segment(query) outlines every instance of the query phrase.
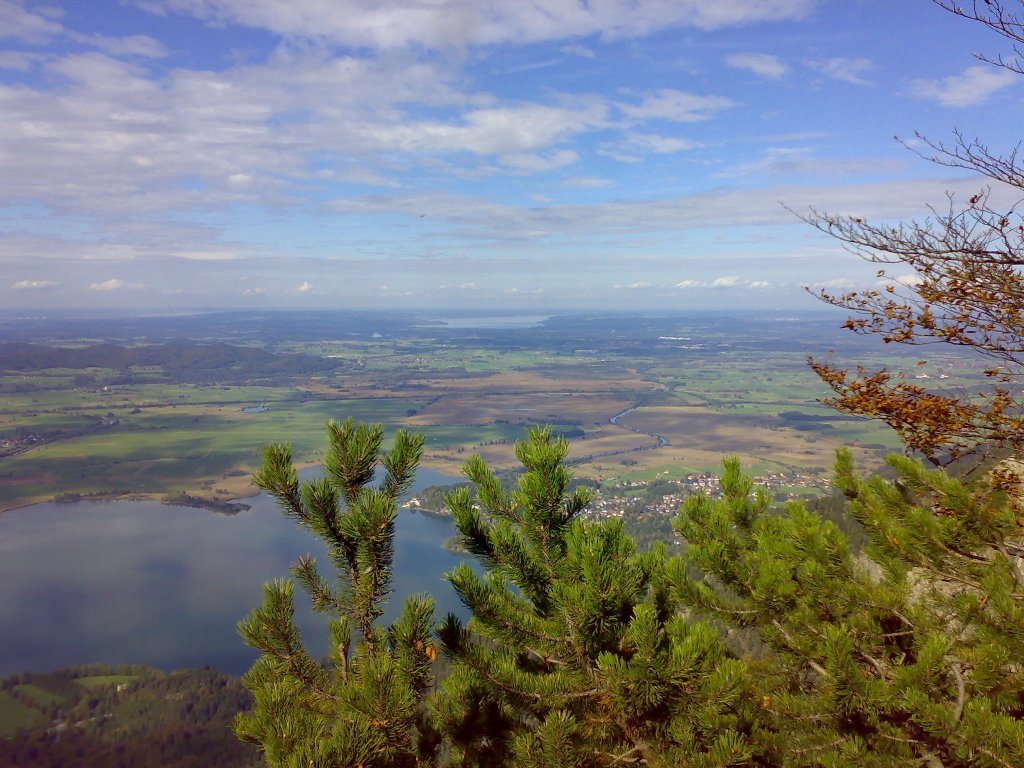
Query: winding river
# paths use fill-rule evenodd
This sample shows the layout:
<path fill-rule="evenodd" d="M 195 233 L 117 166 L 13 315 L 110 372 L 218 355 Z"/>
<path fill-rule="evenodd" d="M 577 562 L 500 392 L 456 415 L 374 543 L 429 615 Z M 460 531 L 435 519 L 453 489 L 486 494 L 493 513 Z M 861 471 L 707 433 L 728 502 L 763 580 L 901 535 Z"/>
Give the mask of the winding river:
<path fill-rule="evenodd" d="M 651 433 L 620 423 L 621 418 L 636 410 L 638 406 L 633 406 L 609 418 L 609 423 L 621 428 L 656 439 L 657 444 L 648 448 L 636 449 L 634 450 L 646 450 L 650 448 L 666 447 L 671 444 L 669 440 L 663 436 Z"/>

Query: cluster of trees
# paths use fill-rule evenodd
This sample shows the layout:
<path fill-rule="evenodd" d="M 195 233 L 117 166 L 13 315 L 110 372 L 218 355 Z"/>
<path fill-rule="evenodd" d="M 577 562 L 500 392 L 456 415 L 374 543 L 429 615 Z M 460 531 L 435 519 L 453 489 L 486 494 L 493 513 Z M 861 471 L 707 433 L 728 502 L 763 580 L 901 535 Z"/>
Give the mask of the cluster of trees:
<path fill-rule="evenodd" d="M 796 502 L 776 509 L 732 459 L 725 461 L 721 500 L 698 495 L 686 501 L 672 525 L 685 546 L 677 556 L 660 545 L 641 551 L 617 520 L 589 524 L 579 517 L 591 497 L 585 487 L 570 487 L 565 440 L 538 426 L 516 448 L 524 470 L 511 491 L 478 456 L 464 466 L 471 484 L 447 496 L 462 547 L 478 559 L 447 574 L 471 616 L 465 624 L 452 614 L 435 623 L 430 596 L 409 598 L 400 619 L 387 628 L 377 624 L 389 585 L 397 496 L 408 483 L 422 449 L 422 438 L 400 431 L 386 453 L 380 426 L 330 424 L 326 478 L 300 485 L 287 446 L 269 446 L 256 482 L 279 500 L 285 513 L 327 540 L 338 582 L 335 589 L 308 558 L 293 569 L 317 609 L 331 613 L 332 658 L 320 665 L 303 649 L 294 625 L 292 582 L 269 584 L 265 603 L 242 624 L 243 635 L 264 654 L 245 679 L 257 706 L 236 721 L 240 737 L 259 745 L 274 766 L 740 766 L 921 766 L 925 768 L 1013 768 L 1024 765 L 1024 499 L 1020 464 L 991 462 L 1024 445 L 1024 278 L 1024 221 L 1014 208 L 999 210 L 986 190 L 926 220 L 897 225 L 812 213 L 809 220 L 873 262 L 911 267 L 918 279 L 821 298 L 853 312 L 847 327 L 897 343 L 958 345 L 991 360 L 988 389 L 972 392 L 927 390 L 888 370 L 843 369 L 819 360 L 811 364 L 837 394 L 832 403 L 849 414 L 883 419 L 901 435 L 911 455 L 889 457 L 889 478 L 860 476 L 848 452 L 839 452 L 834 471 L 846 510 L 827 509 L 827 518 Z M 936 162 L 979 172 L 995 183 L 1024 190 L 1024 167 L 958 135 L 952 145 L 929 142 Z M 936 3 L 1024 45 L 1024 18 L 1000 1 Z M 934 465 L 981 456 L 970 479 L 958 479 Z M 378 460 L 386 470 L 379 490 L 368 485 Z M 846 514 L 857 520 L 844 531 L 832 521 Z M 1018 59 L 992 63 L 1022 73 Z"/>
<path fill-rule="evenodd" d="M 135 665 L 126 666 L 86 665 L 43 674 L 25 673 L 0 680 L 0 691 L 37 714 L 36 723 L 0 740 L 0 765 L 33 768 L 204 768 L 213 764 L 222 768 L 255 768 L 266 764 L 257 750 L 234 737 L 229 728 L 238 712 L 251 706 L 251 696 L 237 679 L 208 668 L 165 674 L 152 668 Z"/>
<path fill-rule="evenodd" d="M 467 625 L 451 614 L 436 623 L 430 596 L 409 598 L 400 619 L 387 628 L 377 624 L 389 586 L 397 496 L 410 480 L 423 441 L 400 431 L 390 452 L 382 452 L 383 429 L 351 422 L 331 426 L 326 477 L 300 485 L 286 446 L 269 446 L 257 482 L 279 500 L 285 512 L 328 541 L 338 583 L 333 587 L 309 558 L 293 569 L 317 609 L 331 613 L 332 659 L 322 666 L 304 650 L 294 625 L 292 582 L 268 584 L 265 603 L 240 626 L 247 641 L 264 653 L 243 681 L 255 693 L 256 707 L 236 721 L 238 735 L 261 746 L 271 766 L 610 766 L 634 764 L 674 766 L 1024 766 L 1024 569 L 1020 500 L 1000 484 L 979 479 L 968 485 L 904 456 L 889 458 L 896 481 L 858 476 L 847 452 L 836 461 L 837 480 L 866 536 L 865 554 L 855 555 L 847 537 L 832 523 L 795 502 L 782 512 L 728 459 L 722 479 L 724 499 L 693 496 L 673 523 L 686 544 L 684 555 L 669 556 L 664 546 L 641 551 L 618 520 L 590 524 L 579 518 L 591 496 L 584 486 L 570 490 L 566 442 L 537 427 L 516 448 L 525 471 L 511 492 L 478 456 L 464 467 L 474 489 L 458 488 L 448 498 L 462 546 L 479 560 L 478 570 L 465 563 L 447 575 L 472 615 Z M 376 461 L 386 468 L 381 488 L 369 487 Z"/>

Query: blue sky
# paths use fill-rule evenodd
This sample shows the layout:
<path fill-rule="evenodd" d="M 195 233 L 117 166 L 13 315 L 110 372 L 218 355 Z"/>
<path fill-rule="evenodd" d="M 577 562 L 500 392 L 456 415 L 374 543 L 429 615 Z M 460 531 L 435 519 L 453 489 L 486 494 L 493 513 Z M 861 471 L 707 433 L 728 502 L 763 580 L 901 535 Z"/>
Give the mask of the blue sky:
<path fill-rule="evenodd" d="M 971 53 L 1006 54 L 1006 41 L 921 0 L 150 0 L 0 3 L 0 307 L 29 308 L 316 308 L 669 309 L 816 306 L 800 287 L 870 285 L 875 271 L 789 213 L 813 207 L 880 220 L 928 215 L 928 205 L 945 207 L 947 191 L 966 199 L 985 183 L 968 173 L 928 164 L 892 137 L 915 144 L 914 131 L 946 141 L 955 127 L 1002 152 L 1018 142 L 1024 78 L 979 62 Z"/>

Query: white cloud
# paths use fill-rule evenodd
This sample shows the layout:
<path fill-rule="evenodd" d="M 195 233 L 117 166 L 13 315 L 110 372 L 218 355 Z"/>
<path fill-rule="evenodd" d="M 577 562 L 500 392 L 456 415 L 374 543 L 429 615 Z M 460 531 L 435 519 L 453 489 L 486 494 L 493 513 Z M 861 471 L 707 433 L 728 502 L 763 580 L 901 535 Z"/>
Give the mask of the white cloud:
<path fill-rule="evenodd" d="M 696 122 L 710 119 L 716 112 L 735 106 L 734 102 L 729 98 L 720 96 L 703 96 L 672 89 L 663 89 L 646 94 L 638 104 L 620 103 L 616 106 L 622 113 L 631 118 L 644 121 L 657 119 L 679 122 Z"/>
<path fill-rule="evenodd" d="M 4 120 L 0 121 L 0 144 L 6 151 L 0 200 L 44 200 L 56 207 L 115 215 L 123 221 L 139 213 L 243 202 L 277 203 L 295 184 L 304 184 L 322 169 L 312 167 L 314 153 L 346 159 L 336 171 L 339 178 L 358 169 L 344 166 L 351 161 L 379 173 L 392 167 L 399 153 L 420 157 L 423 152 L 460 152 L 459 142 L 464 140 L 471 151 L 496 154 L 539 151 L 592 127 L 606 110 L 595 99 L 593 111 L 584 104 L 533 111 L 534 104 L 513 105 L 510 113 L 474 115 L 472 105 L 495 101 L 490 97 L 463 94 L 448 84 L 454 76 L 443 64 L 416 62 L 389 63 L 335 56 L 321 50 L 294 53 L 284 49 L 265 63 L 235 66 L 214 72 L 185 69 L 154 70 L 95 51 L 48 57 L 45 71 L 46 87 L 26 85 L 3 90 Z M 439 133 L 451 132 L 449 139 L 419 136 L 404 110 L 407 104 L 425 105 L 453 115 L 448 123 L 438 123 Z M 412 124 L 411 137 L 389 130 L 404 122 Z M 27 67 L 31 62 L 21 58 L 7 63 Z M 386 152 L 395 154 L 382 163 L 380 155 Z M 260 181 L 247 184 L 245 175 Z"/>
<path fill-rule="evenodd" d="M 538 173 L 545 172 L 576 163 L 579 159 L 579 154 L 572 150 L 562 149 L 544 154 L 530 153 L 523 153 L 503 156 L 500 161 L 506 166 L 518 172 L 531 173 Z"/>
<path fill-rule="evenodd" d="M 653 287 L 652 283 L 644 281 L 637 281 L 627 284 L 615 284 L 614 289 L 639 290 L 644 290 Z"/>
<path fill-rule="evenodd" d="M 585 46 L 577 44 L 570 44 L 562 47 L 560 50 L 564 53 L 589 59 L 593 59 L 596 55 L 593 50 Z"/>
<path fill-rule="evenodd" d="M 892 281 L 910 287 L 918 286 L 924 282 L 923 278 L 919 275 L 915 273 L 910 273 L 890 278 Z"/>
<path fill-rule="evenodd" d="M 904 163 L 895 159 L 869 157 L 855 158 L 828 158 L 814 157 L 812 149 L 805 147 L 774 147 L 766 150 L 761 158 L 750 162 L 733 165 L 714 175 L 727 178 L 766 175 L 794 175 L 844 177 L 853 175 L 876 174 L 891 172 L 901 167 Z"/>
<path fill-rule="evenodd" d="M 599 34 L 607 38 L 632 38 L 671 28 L 687 27 L 710 30 L 763 21 L 796 20 L 804 17 L 814 8 L 815 0 L 732 0 L 723 3 L 704 0 L 606 0 L 584 4 L 573 0 L 550 0 L 544 3 L 498 0 L 482 3 L 477 0 L 443 0 L 427 3 L 416 0 L 135 0 L 138 5 L 158 13 L 175 11 L 218 22 L 234 22 L 286 35 L 331 41 L 354 47 L 394 48 L 412 45 L 440 48 L 512 42 L 526 43 L 582 37 Z"/>
<path fill-rule="evenodd" d="M 984 104 L 992 95 L 1016 82 L 1019 76 L 1010 70 L 981 65 L 977 65 L 968 68 L 958 75 L 950 76 L 940 80 L 916 80 L 911 83 L 910 90 L 911 94 L 919 98 L 931 100 L 948 107 L 966 107 Z"/>
<path fill-rule="evenodd" d="M 93 291 L 112 291 L 121 290 L 140 289 L 145 287 L 141 284 L 133 284 L 116 278 L 105 281 L 93 283 L 88 286 L 88 290 Z"/>
<path fill-rule="evenodd" d="M 194 261 L 229 261 L 241 258 L 241 255 L 235 250 L 190 250 L 188 251 L 173 251 L 168 254 L 178 258 Z"/>
<path fill-rule="evenodd" d="M 611 179 L 591 176 L 577 176 L 563 180 L 564 185 L 582 188 L 603 188 L 615 185 L 615 181 Z"/>
<path fill-rule="evenodd" d="M 24 72 L 29 70 L 38 62 L 44 58 L 41 54 L 22 51 L 0 51 L 0 70 L 7 70 Z"/>
<path fill-rule="evenodd" d="M 388 148 L 415 152 L 434 151 L 502 155 L 539 150 L 606 123 L 607 108 L 599 101 L 576 108 L 532 104 L 471 110 L 463 114 L 458 122 L 410 122 L 400 125 L 385 126 L 377 125 L 367 126 L 366 138 Z"/>
<path fill-rule="evenodd" d="M 813 288 L 831 289 L 848 290 L 853 288 L 855 284 L 853 280 L 849 278 L 844 277 L 840 278 L 835 278 L 815 284 Z"/>
<path fill-rule="evenodd" d="M 25 8 L 23 3 L 13 0 L 0 0 L 0 17 L 3 21 L 0 25 L 0 38 L 12 38 L 34 43 L 43 41 L 58 34 L 63 30 L 62 25 L 38 13 L 34 13 Z"/>
<path fill-rule="evenodd" d="M 163 58 L 169 54 L 163 43 L 147 35 L 133 35 L 122 37 L 114 37 L 96 34 L 88 35 L 72 33 L 68 36 L 77 42 L 94 47 L 105 53 L 115 57 Z"/>
<path fill-rule="evenodd" d="M 733 287 L 741 284 L 743 280 L 740 276 L 732 275 L 717 277 L 711 283 L 711 287 L 716 288 Z"/>
<path fill-rule="evenodd" d="M 610 143 L 602 143 L 597 150 L 597 154 L 613 159 L 619 162 L 630 163 L 639 163 L 643 161 L 643 156 L 629 153 L 618 148 L 618 146 Z"/>
<path fill-rule="evenodd" d="M 243 295 L 248 296 L 256 296 L 266 294 L 266 289 L 258 287 L 256 288 L 247 288 L 243 291 Z"/>
<path fill-rule="evenodd" d="M 726 57 L 726 62 L 729 67 L 747 70 L 760 77 L 771 79 L 779 79 L 789 72 L 789 67 L 776 56 L 762 53 L 748 53 L 733 54 Z"/>
<path fill-rule="evenodd" d="M 313 290 L 313 286 L 309 281 L 304 281 L 295 289 L 297 293 L 303 294 L 311 292 Z"/>
<path fill-rule="evenodd" d="M 695 142 L 677 137 L 668 137 L 654 134 L 630 133 L 626 136 L 625 148 L 627 152 L 632 149 L 660 154 L 671 154 L 691 149 L 698 146 Z"/>
<path fill-rule="evenodd" d="M 390 178 L 379 172 L 370 168 L 358 168 L 360 169 L 347 170 L 337 173 L 331 170 L 321 171 L 316 174 L 317 178 L 328 180 L 337 179 L 355 184 L 393 188 L 400 188 L 402 184 L 394 178 Z"/>
<path fill-rule="evenodd" d="M 57 285 L 57 282 L 46 280 L 23 280 L 12 284 L 11 288 L 14 290 L 34 290 L 50 288 Z"/>
<path fill-rule="evenodd" d="M 723 187 L 670 197 L 545 206 L 522 206 L 498 203 L 466 195 L 432 194 L 342 196 L 327 204 L 334 212 L 371 214 L 401 212 L 417 216 L 424 211 L 450 225 L 449 237 L 490 243 L 499 239 L 511 244 L 531 239 L 539 231 L 549 236 L 600 236 L 629 233 L 680 232 L 703 229 L 796 224 L 793 214 L 779 203 L 799 212 L 812 207 L 838 215 L 855 215 L 875 220 L 928 215 L 927 202 L 944 201 L 947 190 L 962 200 L 977 192 L 978 181 L 974 178 L 945 178 L 823 185 L 794 184 L 763 186 L 755 188 Z M 993 204 L 1010 206 L 1016 202 L 1015 190 L 993 187 Z"/>
<path fill-rule="evenodd" d="M 875 65 L 867 58 L 853 58 L 835 57 L 816 64 L 817 68 L 825 74 L 834 79 L 858 85 L 867 85 L 871 82 L 862 76 L 873 69 Z"/>
<path fill-rule="evenodd" d="M 166 242 L 178 242 L 184 258 L 229 258 L 210 255 L 219 225 L 164 221 L 163 232 L 156 232 L 151 214 L 169 211 L 213 210 L 233 204 L 292 205 L 318 179 L 397 187 L 405 173 L 427 167 L 433 174 L 479 178 L 486 175 L 540 173 L 576 164 L 582 152 L 568 143 L 584 135 L 618 128 L 611 103 L 602 97 L 553 95 L 550 103 L 502 103 L 489 94 L 466 94 L 455 88 L 459 72 L 435 61 L 380 62 L 282 46 L 267 63 L 238 65 L 219 70 L 153 69 L 95 51 L 52 57 L 46 65 L 47 88 L 19 87 L 5 92 L 0 144 L 7 151 L 0 203 L 34 200 L 79 216 L 97 216 L 110 242 L 97 252 L 107 257 L 119 247 L 127 258 L 166 252 Z M 666 90 L 630 95 L 631 119 L 699 120 L 711 115 L 729 100 Z M 639 154 L 677 152 L 694 146 L 689 139 L 649 132 L 631 134 L 607 151 L 620 159 L 639 159 Z M 143 235 L 131 230 L 148 219 L 151 230 Z M 420 106 L 430 108 L 431 120 L 417 117 Z M 241 249 L 224 248 L 234 257 Z M 189 230 L 184 237 L 172 229 Z"/>
<path fill-rule="evenodd" d="M 718 289 L 731 288 L 744 288 L 760 290 L 765 290 L 774 287 L 771 282 L 764 280 L 752 280 L 736 275 L 726 275 L 715 278 L 709 282 L 693 279 L 686 279 L 675 284 L 676 289 L 687 289 L 709 287 Z"/>

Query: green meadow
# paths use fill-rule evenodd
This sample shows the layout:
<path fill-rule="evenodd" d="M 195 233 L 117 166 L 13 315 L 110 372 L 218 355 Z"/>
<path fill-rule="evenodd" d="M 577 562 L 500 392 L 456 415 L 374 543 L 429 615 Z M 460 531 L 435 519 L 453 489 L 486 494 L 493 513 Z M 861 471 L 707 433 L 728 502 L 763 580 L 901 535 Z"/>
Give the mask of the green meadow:
<path fill-rule="evenodd" d="M 75 682 L 89 690 L 96 690 L 129 683 L 137 679 L 140 676 L 129 674 L 108 674 L 104 675 L 92 675 L 75 678 Z"/>
<path fill-rule="evenodd" d="M 7 737 L 12 735 L 20 729 L 39 724 L 42 720 L 41 714 L 36 710 L 18 701 L 5 691 L 0 691 L 0 737 Z"/>
<path fill-rule="evenodd" d="M 67 701 L 67 697 L 31 683 L 24 683 L 13 686 L 13 690 L 23 697 L 27 698 L 35 705 L 41 707 L 45 707 L 56 704 L 61 704 Z"/>
<path fill-rule="evenodd" d="M 742 326 L 703 332 L 698 325 L 668 328 L 661 333 L 700 337 L 705 348 L 677 348 L 646 327 L 639 333 L 618 322 L 613 335 L 598 324 L 592 330 L 575 326 L 542 338 L 526 330 L 513 337 L 469 331 L 461 338 L 419 335 L 343 340 L 276 339 L 264 345 L 273 355 L 301 355 L 307 375 L 258 360 L 242 381 L 234 368 L 220 384 L 206 368 L 201 382 L 188 380 L 188 368 L 160 365 L 0 371 L 0 510 L 55 498 L 132 494 L 160 496 L 180 492 L 217 501 L 253 493 L 249 477 L 259 462 L 263 444 L 289 441 L 299 464 L 321 462 L 325 421 L 348 418 L 383 422 L 389 430 L 407 425 L 427 434 L 426 465 L 453 472 L 475 450 L 499 467 L 515 467 L 513 444 L 530 424 L 549 423 L 569 435 L 577 474 L 594 478 L 645 479 L 719 470 L 722 455 L 737 453 L 751 473 L 811 471 L 825 476 L 836 446 L 852 444 L 862 462 L 878 463 L 885 452 L 900 447 L 894 433 L 879 424 L 844 416 L 819 403 L 829 394 L 790 339 L 780 337 L 778 350 L 758 339 L 759 349 L 742 347 L 757 335 Z M 911 375 L 928 375 L 927 383 L 968 388 L 978 382 L 978 372 L 957 368 L 955 358 L 941 358 L 919 368 L 891 353 L 870 358 L 871 365 L 909 366 Z M 810 339 L 806 346 L 812 352 L 827 349 L 827 343 Z M 714 343 L 727 337 L 738 339 L 735 346 Z M 635 408 L 615 425 L 609 418 Z M 329 364 L 317 372 L 310 359 Z"/>

